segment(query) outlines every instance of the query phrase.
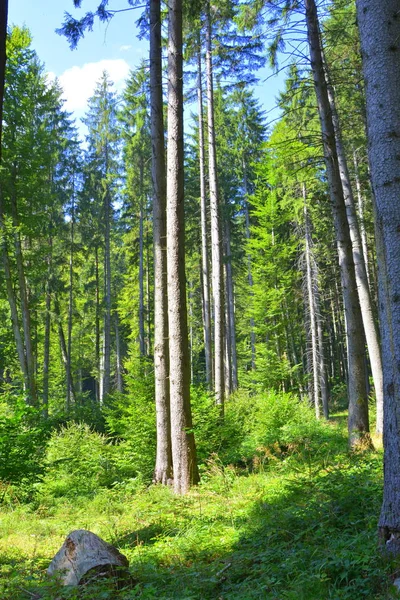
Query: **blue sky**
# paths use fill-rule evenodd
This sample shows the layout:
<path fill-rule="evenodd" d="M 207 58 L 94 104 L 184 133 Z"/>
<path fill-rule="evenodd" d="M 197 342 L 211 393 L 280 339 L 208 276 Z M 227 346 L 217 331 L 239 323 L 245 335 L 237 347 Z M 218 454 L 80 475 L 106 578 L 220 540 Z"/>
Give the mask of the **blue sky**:
<path fill-rule="evenodd" d="M 107 70 L 117 89 L 122 89 L 130 69 L 134 69 L 148 55 L 147 42 L 138 40 L 135 22 L 140 15 L 140 9 L 133 11 L 117 14 L 107 26 L 96 22 L 93 32 L 89 32 L 79 44 L 77 50 L 71 51 L 65 38 L 55 33 L 55 29 L 61 25 L 65 10 L 78 17 L 84 14 L 87 10 L 95 10 L 99 0 L 82 0 L 83 8 L 79 10 L 73 8 L 73 0 L 9 0 L 9 24 L 26 25 L 33 35 L 33 46 L 50 75 L 58 77 L 63 88 L 66 101 L 65 107 L 79 119 L 84 114 L 87 100 L 90 96 L 103 70 Z M 274 112 L 270 112 L 275 104 L 275 98 L 282 85 L 282 75 L 260 83 L 255 93 L 268 114 L 267 119 L 273 118 Z M 112 0 L 109 7 L 117 9 L 127 7 L 127 0 Z M 265 68 L 259 75 L 264 80 L 271 73 Z"/>

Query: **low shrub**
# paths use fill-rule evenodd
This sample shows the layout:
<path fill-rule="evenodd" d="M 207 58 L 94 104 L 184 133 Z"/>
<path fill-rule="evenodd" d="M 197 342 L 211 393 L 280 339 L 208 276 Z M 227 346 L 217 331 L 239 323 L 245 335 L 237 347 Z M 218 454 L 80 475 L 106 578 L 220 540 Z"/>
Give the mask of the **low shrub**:
<path fill-rule="evenodd" d="M 92 494 L 102 487 L 110 486 L 115 478 L 115 470 L 113 462 L 113 449 L 107 438 L 102 434 L 92 431 L 88 424 L 78 423 L 71 423 L 52 434 L 47 447 L 45 464 L 46 470 L 42 481 L 38 488 L 42 495 L 53 497 L 65 497 L 69 498 L 81 495 Z"/>

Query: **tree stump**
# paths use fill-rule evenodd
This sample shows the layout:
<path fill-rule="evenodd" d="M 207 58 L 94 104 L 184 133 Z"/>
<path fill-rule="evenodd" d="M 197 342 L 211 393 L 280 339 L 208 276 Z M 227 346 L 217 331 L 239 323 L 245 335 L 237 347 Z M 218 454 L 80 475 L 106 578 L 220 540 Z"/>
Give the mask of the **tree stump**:
<path fill-rule="evenodd" d="M 47 570 L 47 575 L 57 575 L 62 585 L 69 585 L 76 586 L 85 582 L 93 575 L 93 577 L 107 577 L 125 574 L 129 563 L 126 557 L 122 554 L 113 546 L 107 543 L 90 531 L 84 530 L 75 530 L 68 535 L 63 545 L 54 557 Z"/>

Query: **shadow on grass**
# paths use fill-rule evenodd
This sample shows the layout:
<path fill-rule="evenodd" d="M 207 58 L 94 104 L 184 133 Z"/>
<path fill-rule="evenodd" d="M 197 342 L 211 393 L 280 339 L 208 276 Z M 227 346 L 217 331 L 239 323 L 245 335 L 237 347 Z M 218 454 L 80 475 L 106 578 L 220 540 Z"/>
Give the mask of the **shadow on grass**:
<path fill-rule="evenodd" d="M 136 583 L 123 590 L 113 591 L 103 587 L 62 592 L 57 597 L 42 589 L 42 597 L 47 600 L 54 598 L 110 599 L 219 600 L 386 600 L 392 597 L 388 584 L 391 565 L 381 559 L 377 549 L 377 522 L 381 501 L 381 456 L 371 453 L 358 456 L 341 455 L 340 460 L 328 461 L 322 451 L 318 454 L 313 444 L 323 444 L 324 440 L 313 440 L 300 455 L 277 470 L 237 477 L 229 490 L 218 482 L 218 475 L 200 488 L 198 495 L 221 507 L 220 512 L 189 510 L 185 499 L 173 499 L 173 511 L 183 505 L 183 520 L 177 523 L 175 528 L 159 523 L 128 533 L 113 542 L 123 551 L 131 555 L 131 571 Z M 332 446 L 342 447 L 343 439 L 325 441 Z M 29 594 L 13 594 L 12 600 L 30 598 Z M 230 536 L 227 544 L 223 539 Z"/>

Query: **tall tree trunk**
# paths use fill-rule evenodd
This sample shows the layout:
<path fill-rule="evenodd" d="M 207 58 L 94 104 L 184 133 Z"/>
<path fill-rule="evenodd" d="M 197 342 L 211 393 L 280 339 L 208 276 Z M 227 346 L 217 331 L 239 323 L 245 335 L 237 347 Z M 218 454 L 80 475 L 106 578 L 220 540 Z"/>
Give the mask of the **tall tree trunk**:
<path fill-rule="evenodd" d="M 111 205 L 111 200 L 109 191 L 107 188 L 104 199 L 105 229 L 104 275 L 104 318 L 103 341 L 103 379 L 102 392 L 100 400 L 102 403 L 110 392 L 111 364 L 111 253 L 110 242 L 111 214 L 112 210 Z"/>
<path fill-rule="evenodd" d="M 144 300 L 144 209 L 143 186 L 144 169 L 143 158 L 141 158 L 139 167 L 140 173 L 140 188 L 139 192 L 140 198 L 139 232 L 139 346 L 140 354 L 142 357 L 146 355 L 145 336 Z"/>
<path fill-rule="evenodd" d="M 224 305 L 222 255 L 221 221 L 218 190 L 216 146 L 214 116 L 213 72 L 212 61 L 212 32 L 210 6 L 208 2 L 206 14 L 206 51 L 207 85 L 208 131 L 209 179 L 211 226 L 212 264 L 212 279 L 214 314 L 214 386 L 216 401 L 221 407 L 221 414 L 223 414 L 224 394 L 224 342 L 223 338 L 224 330 Z"/>
<path fill-rule="evenodd" d="M 57 321 L 57 326 L 59 337 L 60 347 L 62 360 L 64 365 L 66 376 L 66 387 L 71 390 L 71 395 L 69 398 L 66 394 L 67 401 L 66 408 L 67 413 L 70 411 L 71 407 L 70 401 L 76 402 L 73 380 L 71 371 L 69 367 L 67 346 L 63 327 L 62 322 L 60 305 L 58 297 L 55 294 L 54 301 L 54 310 Z"/>
<path fill-rule="evenodd" d="M 226 283 L 227 313 L 229 322 L 230 342 L 229 346 L 230 350 L 231 373 L 232 391 L 236 391 L 238 388 L 238 374 L 237 359 L 236 336 L 235 318 L 234 293 L 232 267 L 231 241 L 230 236 L 230 227 L 229 216 L 227 216 L 225 223 L 226 258 Z"/>
<path fill-rule="evenodd" d="M 357 155 L 357 150 L 353 148 L 353 153 L 354 173 L 356 186 L 357 196 L 357 205 L 359 218 L 359 222 L 362 245 L 364 260 L 368 281 L 371 290 L 371 285 L 369 269 L 369 261 L 368 248 L 367 237 L 364 214 L 364 200 L 362 195 L 359 171 L 359 167 Z"/>
<path fill-rule="evenodd" d="M 318 342 L 317 326 L 313 284 L 313 278 L 311 260 L 311 242 L 310 219 L 308 213 L 306 187 L 303 183 L 304 216 L 305 224 L 305 247 L 306 269 L 307 296 L 308 302 L 308 310 L 310 322 L 311 356 L 310 364 L 312 371 L 312 386 L 309 387 L 310 391 L 310 402 L 314 405 L 316 418 L 320 419 L 319 384 Z"/>
<path fill-rule="evenodd" d="M 168 140 L 167 167 L 167 248 L 168 308 L 170 351 L 170 381 L 172 449 L 174 480 L 174 489 L 176 493 L 183 494 L 187 492 L 191 484 L 198 482 L 198 475 L 195 443 L 192 425 L 190 398 L 190 376 L 185 279 L 185 255 L 184 196 L 183 111 L 182 18 L 182 0 L 170 0 L 168 14 Z"/>
<path fill-rule="evenodd" d="M 74 249 L 75 205 L 75 199 L 74 195 L 75 193 L 73 190 L 71 217 L 71 230 L 70 249 L 69 272 L 69 293 L 68 316 L 67 352 L 67 372 L 71 372 L 72 366 L 72 336 L 73 314 L 73 278 L 74 256 Z M 67 406 L 70 406 L 72 391 L 70 385 L 70 380 L 68 377 L 67 384 Z"/>
<path fill-rule="evenodd" d="M 336 107 L 333 87 L 328 84 L 328 94 L 331 110 L 335 133 L 339 170 L 341 179 L 352 248 L 355 274 L 361 312 L 370 361 L 375 390 L 377 411 L 376 424 L 376 432 L 382 435 L 383 427 L 383 377 L 381 351 L 377 324 L 375 322 L 371 296 L 360 231 L 356 212 L 354 199 L 347 162 L 342 140 L 340 123 Z"/>
<path fill-rule="evenodd" d="M 102 371 L 100 363 L 100 289 L 99 266 L 99 250 L 97 244 L 95 247 L 95 360 L 97 376 L 95 384 L 96 388 L 96 400 L 99 404 L 101 400 L 101 395 L 100 388 L 102 387 L 101 374 Z"/>
<path fill-rule="evenodd" d="M 400 421 L 400 260 L 400 252 L 400 178 L 399 167 L 400 145 L 400 76 L 398 59 L 400 48 L 400 29 L 399 8 L 397 0 L 357 0 L 357 12 L 360 31 L 364 74 L 366 85 L 368 144 L 372 183 L 375 200 L 375 227 L 376 233 L 379 289 L 379 309 L 382 340 L 384 379 L 384 493 L 379 525 L 381 540 L 386 543 L 388 549 L 398 554 L 400 550 L 400 435 L 398 425 Z"/>
<path fill-rule="evenodd" d="M 207 214 L 206 195 L 204 145 L 203 114 L 202 72 L 201 59 L 201 51 L 199 48 L 198 57 L 198 82 L 197 86 L 198 94 L 198 116 L 199 138 L 199 157 L 200 179 L 200 201 L 201 223 L 201 253 L 202 275 L 202 291 L 203 325 L 206 374 L 206 380 L 208 388 L 211 389 L 212 385 L 212 344 L 211 321 L 210 296 L 209 268 L 207 234 Z"/>
<path fill-rule="evenodd" d="M 49 394 L 49 378 L 50 356 L 51 317 L 51 288 L 52 266 L 52 239 L 50 239 L 50 252 L 48 258 L 48 274 L 45 289 L 45 295 L 46 299 L 45 304 L 45 324 L 44 345 L 43 368 L 43 382 L 42 405 L 42 412 L 44 417 L 48 418 Z"/>
<path fill-rule="evenodd" d="M 320 38 L 319 24 L 314 0 L 305 0 L 307 29 L 311 63 L 323 139 L 324 154 L 333 212 L 339 262 L 341 277 L 347 329 L 348 368 L 349 374 L 348 382 L 349 414 L 348 424 L 349 432 L 349 442 L 351 447 L 370 443 L 368 409 L 368 391 L 366 387 L 365 345 L 362 319 L 357 289 L 349 228 L 338 161 L 335 134 L 325 75 Z"/>
<path fill-rule="evenodd" d="M 315 282 L 314 289 L 314 294 L 315 312 L 317 328 L 318 350 L 319 383 L 322 407 L 325 420 L 329 418 L 329 392 L 327 378 L 327 372 L 325 356 L 325 351 L 323 335 L 323 325 L 321 312 L 320 293 L 318 278 L 318 272 L 317 265 L 314 263 L 313 272 L 313 278 Z"/>
<path fill-rule="evenodd" d="M 154 482 L 166 484 L 172 477 L 172 460 L 169 381 L 169 344 L 168 321 L 167 276 L 166 234 L 166 182 L 162 82 L 162 56 L 161 21 L 160 0 L 150 0 L 150 87 L 151 109 L 152 165 L 153 203 L 154 268 L 154 358 L 155 380 L 155 395 L 157 427 L 157 444 Z"/>
<path fill-rule="evenodd" d="M 246 240 L 249 241 L 250 237 L 250 218 L 249 211 L 248 190 L 247 173 L 246 175 L 247 166 L 244 160 L 243 162 L 243 183 L 245 199 L 244 205 L 245 209 L 245 230 Z M 255 334 L 255 326 L 254 317 L 250 317 L 250 333 L 251 355 L 251 365 L 253 371 L 256 367 Z M 253 281 L 251 261 L 251 256 L 249 250 L 247 250 L 247 259 L 248 281 L 251 298 L 254 296 L 253 287 Z"/>
<path fill-rule="evenodd" d="M 35 405 L 37 401 L 37 396 L 35 374 L 34 358 L 32 346 L 32 337 L 30 311 L 26 281 L 21 240 L 20 235 L 17 203 L 16 182 L 17 175 L 16 170 L 16 165 L 12 165 L 12 181 L 10 199 L 11 215 L 12 219 L 15 255 L 19 287 L 20 301 L 22 320 L 22 326 L 24 342 L 25 357 L 28 381 L 28 387 L 27 392 L 30 398 L 30 402 Z"/>
<path fill-rule="evenodd" d="M 118 313 L 116 311 L 114 314 L 115 329 L 116 351 L 116 388 L 119 393 L 123 393 L 123 385 L 122 366 L 121 347 L 120 334 Z"/>

